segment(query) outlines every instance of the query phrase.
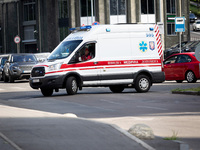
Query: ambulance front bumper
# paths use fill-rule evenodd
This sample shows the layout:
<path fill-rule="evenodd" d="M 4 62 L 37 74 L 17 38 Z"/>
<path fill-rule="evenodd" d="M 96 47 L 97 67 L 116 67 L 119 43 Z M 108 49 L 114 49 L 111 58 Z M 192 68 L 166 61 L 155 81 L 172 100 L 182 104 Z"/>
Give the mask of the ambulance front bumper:
<path fill-rule="evenodd" d="M 60 76 L 60 75 L 58 76 L 51 76 L 39 78 L 30 78 L 29 81 L 30 86 L 34 89 L 45 88 L 50 88 L 54 89 L 58 88 L 62 88 L 63 84 L 64 76 Z"/>

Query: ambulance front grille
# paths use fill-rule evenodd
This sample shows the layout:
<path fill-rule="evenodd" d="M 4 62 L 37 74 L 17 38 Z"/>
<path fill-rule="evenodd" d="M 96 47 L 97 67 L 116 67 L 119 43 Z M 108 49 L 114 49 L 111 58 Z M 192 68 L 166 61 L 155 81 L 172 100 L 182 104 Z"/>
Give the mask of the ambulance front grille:
<path fill-rule="evenodd" d="M 45 74 L 45 68 L 43 67 L 36 67 L 32 69 L 31 74 L 32 77 L 38 77 L 46 75 Z"/>

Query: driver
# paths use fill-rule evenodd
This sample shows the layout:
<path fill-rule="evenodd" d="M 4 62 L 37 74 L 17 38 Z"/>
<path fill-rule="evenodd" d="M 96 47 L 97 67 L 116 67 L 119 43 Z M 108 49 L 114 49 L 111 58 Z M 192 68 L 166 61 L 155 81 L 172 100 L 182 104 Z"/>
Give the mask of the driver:
<path fill-rule="evenodd" d="M 89 49 L 87 47 L 85 50 L 85 54 L 81 57 L 82 61 L 90 60 L 91 58 L 91 56 L 89 54 Z"/>

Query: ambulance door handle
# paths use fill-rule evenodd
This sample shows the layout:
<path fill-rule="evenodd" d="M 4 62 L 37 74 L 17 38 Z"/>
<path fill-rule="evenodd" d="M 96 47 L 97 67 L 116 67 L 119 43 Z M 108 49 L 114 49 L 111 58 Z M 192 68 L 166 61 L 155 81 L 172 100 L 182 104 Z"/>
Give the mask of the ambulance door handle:
<path fill-rule="evenodd" d="M 94 62 L 95 65 L 99 63 L 98 62 Z"/>

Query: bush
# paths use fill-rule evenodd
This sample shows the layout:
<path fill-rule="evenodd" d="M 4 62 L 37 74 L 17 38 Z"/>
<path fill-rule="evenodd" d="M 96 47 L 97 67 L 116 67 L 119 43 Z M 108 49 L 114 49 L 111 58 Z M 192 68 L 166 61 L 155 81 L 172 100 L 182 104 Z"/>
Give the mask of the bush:
<path fill-rule="evenodd" d="M 190 11 L 194 13 L 195 15 L 200 17 L 200 12 L 196 6 L 192 5 L 190 5 Z"/>

